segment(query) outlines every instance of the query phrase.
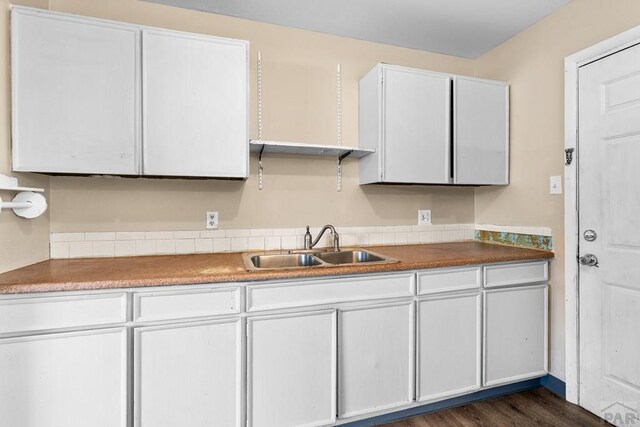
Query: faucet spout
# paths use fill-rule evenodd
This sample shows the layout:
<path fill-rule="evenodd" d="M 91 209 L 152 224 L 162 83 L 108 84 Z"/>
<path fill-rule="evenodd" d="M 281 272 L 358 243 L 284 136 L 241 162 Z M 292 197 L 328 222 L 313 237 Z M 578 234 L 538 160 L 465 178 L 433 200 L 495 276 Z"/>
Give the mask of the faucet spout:
<path fill-rule="evenodd" d="M 333 251 L 340 251 L 339 242 L 339 235 L 336 230 L 334 226 L 330 225 L 325 225 L 318 234 L 315 239 L 312 240 L 312 236 L 309 230 L 309 226 L 306 227 L 307 230 L 304 237 L 304 249 L 309 250 L 316 246 L 321 238 L 327 230 L 330 230 L 333 238 Z"/>

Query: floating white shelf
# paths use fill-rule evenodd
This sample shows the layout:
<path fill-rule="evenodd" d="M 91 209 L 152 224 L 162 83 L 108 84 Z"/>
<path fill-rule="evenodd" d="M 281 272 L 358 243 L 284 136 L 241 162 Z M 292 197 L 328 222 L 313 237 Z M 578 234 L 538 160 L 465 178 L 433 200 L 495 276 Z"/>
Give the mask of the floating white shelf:
<path fill-rule="evenodd" d="M 357 147 L 353 147 L 337 145 L 331 145 L 311 144 L 296 142 L 272 141 L 268 141 L 250 140 L 251 152 L 286 154 L 325 156 L 339 158 L 345 155 L 354 158 L 361 158 L 376 151 L 372 149 L 362 149 Z"/>
<path fill-rule="evenodd" d="M 18 182 L 17 178 L 12 177 L 5 175 L 0 174 L 0 191 L 12 191 L 21 192 L 25 191 L 36 192 L 44 192 L 44 189 L 38 188 L 22 187 L 18 186 Z"/>

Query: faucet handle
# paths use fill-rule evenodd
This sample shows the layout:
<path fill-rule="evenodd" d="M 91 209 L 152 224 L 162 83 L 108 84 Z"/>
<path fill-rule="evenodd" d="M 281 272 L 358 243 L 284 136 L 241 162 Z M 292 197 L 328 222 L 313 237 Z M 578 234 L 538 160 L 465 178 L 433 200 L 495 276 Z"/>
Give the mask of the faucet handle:
<path fill-rule="evenodd" d="M 304 249 L 306 250 L 310 250 L 312 245 L 312 236 L 310 232 L 310 228 L 307 224 L 306 228 L 306 232 L 304 236 Z"/>

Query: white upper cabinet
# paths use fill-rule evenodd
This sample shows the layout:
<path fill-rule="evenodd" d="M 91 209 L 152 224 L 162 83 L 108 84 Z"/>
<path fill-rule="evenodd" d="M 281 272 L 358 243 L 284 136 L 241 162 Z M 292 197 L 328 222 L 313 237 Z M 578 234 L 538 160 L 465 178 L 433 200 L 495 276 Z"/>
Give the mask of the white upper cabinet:
<path fill-rule="evenodd" d="M 360 184 L 381 183 L 484 185 L 508 185 L 508 132 L 509 110 L 508 87 L 507 83 L 450 75 L 391 65 L 379 64 L 360 80 L 359 95 L 359 135 L 361 148 L 376 149 L 375 153 L 360 159 Z"/>
<path fill-rule="evenodd" d="M 456 76 L 454 80 L 454 130 L 453 134 L 454 148 L 454 184 L 489 185 L 508 185 L 509 175 L 508 163 L 509 159 L 509 88 L 507 83 Z"/>
<path fill-rule="evenodd" d="M 248 177 L 248 42 L 143 27 L 34 9 L 15 7 L 12 11 L 13 145 L 13 169 L 17 171 L 55 173 L 242 178 Z"/>
<path fill-rule="evenodd" d="M 417 183 L 421 184 L 438 183 L 449 183 L 450 129 L 450 102 L 451 78 L 446 75 L 401 67 L 378 65 L 363 78 L 360 83 L 360 147 L 376 149 L 376 153 L 364 157 L 360 162 L 360 183 L 364 184 L 377 182 L 392 183 Z"/>
<path fill-rule="evenodd" d="M 58 173 L 135 175 L 139 172 L 137 155 L 139 143 L 138 117 L 139 113 L 139 31 L 138 27 L 95 20 L 83 19 L 65 15 L 14 8 L 12 12 L 13 170 L 20 171 Z"/>
<path fill-rule="evenodd" d="M 248 174 L 248 42 L 153 29 L 143 29 L 143 174 L 148 175 L 246 178 Z"/>

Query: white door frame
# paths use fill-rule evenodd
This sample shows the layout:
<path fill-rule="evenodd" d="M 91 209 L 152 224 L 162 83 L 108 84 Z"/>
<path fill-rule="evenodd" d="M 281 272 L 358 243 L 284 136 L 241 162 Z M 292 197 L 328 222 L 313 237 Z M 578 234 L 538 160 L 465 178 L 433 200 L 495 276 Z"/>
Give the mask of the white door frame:
<path fill-rule="evenodd" d="M 579 404 L 579 311 L 578 268 L 576 260 L 578 243 L 578 222 L 577 189 L 578 179 L 577 173 L 578 149 L 577 143 L 578 127 L 578 69 L 582 66 L 601 58 L 636 44 L 640 43 L 640 25 L 566 57 L 564 62 L 565 82 L 564 115 L 564 139 L 565 149 L 574 149 L 573 162 L 565 168 L 564 224 L 565 252 L 565 307 L 566 399 L 572 403 Z"/>

